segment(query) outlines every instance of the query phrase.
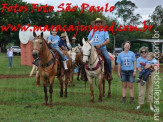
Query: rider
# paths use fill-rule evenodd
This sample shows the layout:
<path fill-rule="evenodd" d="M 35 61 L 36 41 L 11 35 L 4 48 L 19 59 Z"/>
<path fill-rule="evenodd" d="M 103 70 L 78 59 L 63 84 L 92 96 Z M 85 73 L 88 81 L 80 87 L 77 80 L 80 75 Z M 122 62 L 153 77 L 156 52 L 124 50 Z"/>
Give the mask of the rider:
<path fill-rule="evenodd" d="M 61 50 L 60 51 L 59 44 L 60 38 L 57 34 L 56 28 L 54 28 L 51 32 L 51 34 L 48 38 L 48 45 L 50 42 L 50 47 L 55 49 L 61 57 L 61 59 L 63 63 L 65 70 L 69 69 L 67 67 L 67 65 L 66 61 L 67 59 L 68 61 L 67 56 L 65 56 Z"/>
<path fill-rule="evenodd" d="M 66 42 L 66 34 L 64 33 L 62 33 L 60 37 L 61 38 L 59 43 L 59 47 L 63 50 L 67 51 L 70 50 L 70 46 L 69 48 Z"/>
<path fill-rule="evenodd" d="M 92 29 L 89 34 L 88 37 L 88 41 L 92 40 L 93 38 L 93 43 L 91 43 L 95 46 L 96 46 L 97 49 L 100 49 L 105 59 L 108 66 L 109 73 L 110 73 L 112 79 L 112 68 L 111 61 L 110 57 L 106 48 L 106 45 L 110 42 L 109 37 L 108 31 L 104 31 L 102 28 L 101 31 L 98 30 L 94 32 L 94 30 Z M 100 18 L 95 18 L 97 19 L 91 22 L 92 26 L 98 26 L 96 27 L 104 26 L 106 23 L 106 21 L 105 21 Z"/>

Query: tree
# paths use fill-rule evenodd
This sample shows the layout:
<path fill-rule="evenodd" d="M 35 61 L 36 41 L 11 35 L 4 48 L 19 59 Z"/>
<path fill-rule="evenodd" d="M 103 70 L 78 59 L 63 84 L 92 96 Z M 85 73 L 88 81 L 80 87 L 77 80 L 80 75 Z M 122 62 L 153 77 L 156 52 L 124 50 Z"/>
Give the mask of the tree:
<path fill-rule="evenodd" d="M 127 25 L 126 24 L 130 25 L 131 24 L 135 24 L 133 25 L 140 23 L 139 20 L 141 18 L 140 14 L 135 15 L 133 14 L 134 10 L 138 7 L 135 5 L 136 4 L 132 2 L 127 0 L 121 0 L 123 1 L 119 1 L 115 4 L 115 8 L 114 12 L 115 10 L 115 16 L 116 14 L 118 18 L 119 16 L 123 21 L 123 25 Z"/>
<path fill-rule="evenodd" d="M 151 19 L 155 25 L 159 26 L 163 25 L 163 7 L 160 5 L 158 5 L 155 9 L 155 10 L 151 16 L 150 15 Z"/>

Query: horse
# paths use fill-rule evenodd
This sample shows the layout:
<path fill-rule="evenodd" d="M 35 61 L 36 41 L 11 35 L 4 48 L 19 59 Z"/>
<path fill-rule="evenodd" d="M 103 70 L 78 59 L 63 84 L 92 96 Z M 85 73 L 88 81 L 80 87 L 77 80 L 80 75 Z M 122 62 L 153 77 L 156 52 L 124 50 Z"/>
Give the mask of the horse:
<path fill-rule="evenodd" d="M 75 86 L 73 79 L 74 71 L 75 67 L 75 63 L 76 53 L 73 47 L 72 49 L 68 51 L 68 53 L 70 56 L 72 61 L 70 62 L 72 63 L 70 71 L 70 79 L 68 83 L 68 85 L 69 87 L 71 83 L 73 87 L 74 86 Z"/>
<path fill-rule="evenodd" d="M 60 83 L 60 97 L 63 97 L 63 82 L 65 82 L 65 97 L 67 97 L 67 84 L 68 84 L 67 80 L 69 80 L 69 74 L 67 73 L 71 72 L 69 70 L 65 70 L 64 72 L 64 76 L 60 75 L 59 76 L 57 70 L 60 63 L 61 66 L 61 64 L 54 54 L 48 47 L 47 43 L 43 37 L 43 32 L 41 32 L 41 35 L 37 36 L 35 32 L 33 32 L 34 39 L 32 40 L 33 44 L 33 51 L 32 55 L 34 59 L 39 58 L 40 62 L 40 66 L 38 68 L 39 74 L 43 82 L 44 90 L 45 99 L 45 103 L 42 104 L 48 106 L 47 86 L 49 83 L 49 90 L 50 96 L 49 107 L 52 107 L 52 101 L 53 85 L 55 77 L 56 76 L 57 76 Z M 67 61 L 67 66 L 70 67 L 71 67 L 71 61 L 70 57 L 67 52 L 63 51 L 63 52 L 69 59 L 69 61 Z"/>
<path fill-rule="evenodd" d="M 102 86 L 103 80 L 104 64 L 100 61 L 100 57 L 99 59 L 97 52 L 95 48 L 91 43 L 87 41 L 87 43 L 83 38 L 82 42 L 83 44 L 82 48 L 83 52 L 83 63 L 86 64 L 85 69 L 87 76 L 90 86 L 91 94 L 91 98 L 90 102 L 93 103 L 94 103 L 94 97 L 93 82 L 93 78 L 96 77 L 98 78 L 99 82 L 98 86 L 99 90 L 99 97 L 98 101 L 101 102 L 102 100 Z"/>
<path fill-rule="evenodd" d="M 93 85 L 92 80 L 94 77 L 98 77 L 99 81 L 99 86 L 98 84 L 100 94 L 99 95 L 99 100 L 97 101 L 101 102 L 102 100 L 102 96 L 105 96 L 105 80 L 107 80 L 109 85 L 108 93 L 108 97 L 112 96 L 111 95 L 111 80 L 108 79 L 108 70 L 106 65 L 104 65 L 104 63 L 101 59 L 93 45 L 90 43 L 93 41 L 87 42 L 86 43 L 84 39 L 82 40 L 83 44 L 83 48 L 82 46 L 83 52 L 83 62 L 88 64 L 87 66 L 86 64 L 85 70 L 87 74 L 88 79 L 90 84 L 91 95 L 91 99 L 90 103 L 91 101 L 93 104 L 94 100 Z M 112 62 L 112 66 L 114 69 L 114 57 L 111 62 Z M 102 91 L 101 84 L 103 84 L 103 89 Z M 112 57 L 114 56 L 112 54 L 108 54 Z"/>

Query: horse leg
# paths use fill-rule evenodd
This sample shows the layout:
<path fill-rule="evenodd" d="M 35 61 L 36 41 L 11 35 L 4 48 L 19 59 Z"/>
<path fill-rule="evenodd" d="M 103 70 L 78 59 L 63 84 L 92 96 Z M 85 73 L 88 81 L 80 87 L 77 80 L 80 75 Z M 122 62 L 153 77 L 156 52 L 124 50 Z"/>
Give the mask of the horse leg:
<path fill-rule="evenodd" d="M 63 80 L 61 76 L 57 79 L 59 79 L 60 85 L 60 97 L 63 97 Z"/>
<path fill-rule="evenodd" d="M 80 81 L 79 76 L 80 76 L 81 68 L 79 68 L 79 70 L 77 74 L 77 80 Z"/>
<path fill-rule="evenodd" d="M 105 95 L 105 79 L 103 79 L 103 98 Z"/>
<path fill-rule="evenodd" d="M 108 81 L 109 86 L 108 95 L 108 97 L 111 97 L 111 80 Z"/>
<path fill-rule="evenodd" d="M 53 88 L 53 84 L 50 84 L 50 86 L 49 90 L 50 96 L 49 107 L 52 107 L 52 98 Z"/>
<path fill-rule="evenodd" d="M 45 99 L 45 103 L 43 103 L 43 105 L 47 105 L 48 98 L 47 93 L 47 87 L 45 83 L 44 85 L 44 89 Z"/>
<path fill-rule="evenodd" d="M 71 78 L 72 84 L 72 86 L 75 86 L 73 78 L 74 74 L 73 70 L 72 72 Z"/>
<path fill-rule="evenodd" d="M 36 86 L 40 86 L 40 78 L 39 71 L 36 71 Z"/>
<path fill-rule="evenodd" d="M 99 97 L 98 102 L 101 102 L 102 100 L 102 91 L 101 84 L 102 86 L 103 79 L 100 78 L 103 76 L 99 77 L 99 86 L 98 84 L 99 90 Z"/>
<path fill-rule="evenodd" d="M 66 74 L 65 83 L 65 96 L 63 97 L 67 97 L 67 88 L 69 79 L 70 79 L 68 75 L 70 74 Z"/>
<path fill-rule="evenodd" d="M 93 103 L 94 103 L 94 93 L 92 80 L 93 79 L 89 78 L 90 87 L 91 93 L 91 98 L 90 102 Z"/>

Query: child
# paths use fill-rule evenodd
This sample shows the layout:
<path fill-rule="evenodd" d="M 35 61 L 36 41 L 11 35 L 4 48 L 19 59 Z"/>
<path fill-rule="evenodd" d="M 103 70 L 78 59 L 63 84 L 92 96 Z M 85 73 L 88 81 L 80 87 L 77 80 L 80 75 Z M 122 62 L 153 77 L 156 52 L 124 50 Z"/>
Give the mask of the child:
<path fill-rule="evenodd" d="M 142 80 L 143 80 L 141 83 L 142 86 L 145 84 L 148 78 L 152 71 L 153 73 L 154 69 L 154 65 L 155 67 L 157 63 L 158 63 L 156 59 L 155 60 L 154 55 L 151 51 L 150 53 L 148 53 L 147 57 L 147 61 L 144 63 L 140 62 L 141 65 L 144 66 L 148 64 L 149 65 L 151 65 L 151 67 L 146 69 L 144 67 L 142 70 L 139 74 L 139 76 L 137 80 L 137 84 L 138 83 Z"/>
<path fill-rule="evenodd" d="M 51 32 L 52 36 L 51 34 L 48 39 L 48 43 L 51 43 L 51 45 L 59 54 L 60 55 L 63 62 L 63 64 L 66 71 L 68 69 L 67 66 L 66 60 L 68 60 L 67 55 L 66 57 L 60 49 L 59 46 L 60 37 L 57 35 L 56 36 L 57 32 L 55 27 Z"/>

